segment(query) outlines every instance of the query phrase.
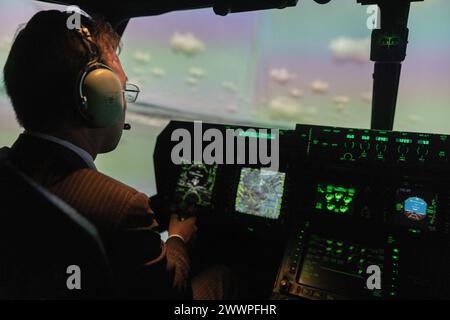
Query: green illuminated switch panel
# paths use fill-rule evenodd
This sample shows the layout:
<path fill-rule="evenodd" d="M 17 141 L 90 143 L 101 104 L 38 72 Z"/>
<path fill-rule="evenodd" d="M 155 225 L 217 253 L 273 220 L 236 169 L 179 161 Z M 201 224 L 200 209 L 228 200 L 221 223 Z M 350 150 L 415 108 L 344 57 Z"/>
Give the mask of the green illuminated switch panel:
<path fill-rule="evenodd" d="M 318 210 L 327 212 L 339 215 L 351 215 L 353 211 L 356 192 L 356 189 L 351 187 L 346 187 L 330 184 L 319 183 L 317 186 L 315 208 Z"/>

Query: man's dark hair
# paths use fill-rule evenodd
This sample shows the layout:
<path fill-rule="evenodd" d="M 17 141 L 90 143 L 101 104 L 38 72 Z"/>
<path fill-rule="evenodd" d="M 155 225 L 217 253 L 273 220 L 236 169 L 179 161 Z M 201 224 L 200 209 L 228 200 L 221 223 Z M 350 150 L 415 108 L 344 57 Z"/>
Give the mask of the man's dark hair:
<path fill-rule="evenodd" d="M 18 121 L 25 129 L 39 131 L 47 131 L 58 127 L 62 122 L 77 119 L 77 105 L 79 101 L 76 85 L 80 72 L 89 59 L 88 52 L 76 30 L 71 30 L 67 27 L 68 13 L 52 10 L 38 12 L 30 20 L 17 34 L 3 70 L 5 87 L 15 111 Z M 120 38 L 110 25 L 101 18 L 89 19 L 83 16 L 82 25 L 88 28 L 96 44 L 101 60 L 107 49 L 117 50 L 120 48 Z"/>

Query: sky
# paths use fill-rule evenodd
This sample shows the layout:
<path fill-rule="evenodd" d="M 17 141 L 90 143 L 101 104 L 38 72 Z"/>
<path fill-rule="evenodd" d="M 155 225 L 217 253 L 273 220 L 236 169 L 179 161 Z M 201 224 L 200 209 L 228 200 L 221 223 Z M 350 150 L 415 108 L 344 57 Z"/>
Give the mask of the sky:
<path fill-rule="evenodd" d="M 370 115 L 373 63 L 369 62 L 370 32 L 366 27 L 367 9 L 352 0 L 339 0 L 321 6 L 311 1 L 303 1 L 295 8 L 232 15 L 218 18 L 208 9 L 189 12 L 173 13 L 158 17 L 136 19 L 131 22 L 124 36 L 123 60 L 133 79 L 143 86 L 143 100 L 187 110 L 224 114 L 231 117 L 248 118 L 254 117 L 289 123 L 293 122 L 367 128 L 370 124 Z M 407 58 L 403 66 L 395 129 L 400 130 L 450 133 L 450 126 L 445 119 L 449 118 L 450 86 L 450 0 L 427 0 L 412 5 L 410 23 L 410 42 Z"/>
<path fill-rule="evenodd" d="M 294 8 L 235 14 L 224 17 L 215 16 L 211 9 L 170 13 L 161 16 L 132 19 L 123 38 L 124 48 L 121 58 L 130 79 L 140 85 L 142 90 L 141 102 L 208 114 L 219 114 L 232 119 L 259 119 L 290 124 L 303 123 L 357 127 L 369 127 L 373 63 L 369 62 L 370 31 L 366 26 L 368 15 L 365 8 L 352 0 L 338 0 L 325 5 L 319 5 L 312 1 L 302 1 Z M 449 117 L 450 87 L 450 0 L 426 0 L 412 5 L 410 21 L 410 41 L 407 58 L 403 66 L 395 126 L 399 130 L 450 133 L 450 125 L 444 120 Z M 26 0 L 0 0 L 0 64 L 5 59 L 8 47 L 18 25 L 25 22 L 36 10 L 47 9 L 48 5 Z"/>
<path fill-rule="evenodd" d="M 366 22 L 369 17 L 364 6 L 357 4 L 355 0 L 335 0 L 326 5 L 319 5 L 311 0 L 302 0 L 295 8 L 235 14 L 224 17 L 215 16 L 211 9 L 170 13 L 160 16 L 131 19 L 123 38 L 121 58 L 129 79 L 142 87 L 139 102 L 208 115 L 219 115 L 230 120 L 256 120 L 293 127 L 297 123 L 366 128 L 370 125 L 371 98 L 373 63 L 369 61 L 370 35 Z M 410 35 L 407 57 L 403 65 L 395 124 L 396 130 L 442 133 L 450 134 L 450 0 L 426 0 L 412 4 L 409 27 Z M 137 168 L 145 164 L 143 158 L 150 158 L 156 137 L 163 123 L 151 128 L 139 128 L 134 132 L 127 133 L 116 156 L 100 157 L 97 163 L 106 171 L 150 192 L 154 191 L 154 185 L 149 185 L 150 174 L 142 176 Z M 0 0 L 0 66 L 3 66 L 16 30 L 36 12 L 49 6 L 29 0 Z M 0 83 L 0 144 L 10 144 L 19 130 L 2 85 Z M 121 165 L 126 154 L 140 155 L 133 168 Z M 149 159 L 144 166 L 153 166 Z"/>

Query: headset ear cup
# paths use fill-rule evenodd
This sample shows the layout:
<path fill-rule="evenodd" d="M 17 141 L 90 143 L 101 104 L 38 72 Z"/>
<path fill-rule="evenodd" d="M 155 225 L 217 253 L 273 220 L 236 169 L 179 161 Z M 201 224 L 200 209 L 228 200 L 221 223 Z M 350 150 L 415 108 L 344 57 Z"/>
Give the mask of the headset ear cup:
<path fill-rule="evenodd" d="M 124 100 L 122 84 L 118 76 L 111 70 L 105 67 L 100 67 L 88 72 L 83 78 L 82 89 L 83 94 L 82 99 L 86 100 L 82 105 L 82 112 L 84 116 L 89 122 L 92 127 L 99 128 L 107 128 L 112 126 L 118 122 L 124 111 Z"/>

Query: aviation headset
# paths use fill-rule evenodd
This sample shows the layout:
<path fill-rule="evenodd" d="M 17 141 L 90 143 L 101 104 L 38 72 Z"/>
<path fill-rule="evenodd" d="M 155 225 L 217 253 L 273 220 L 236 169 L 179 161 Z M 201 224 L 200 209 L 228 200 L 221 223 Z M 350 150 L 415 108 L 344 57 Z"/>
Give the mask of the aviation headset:
<path fill-rule="evenodd" d="M 111 127 L 118 122 L 124 111 L 125 101 L 122 84 L 119 78 L 111 68 L 99 62 L 100 59 L 98 49 L 88 28 L 81 26 L 81 28 L 75 30 L 80 37 L 89 54 L 89 58 L 88 62 L 81 70 L 77 80 L 77 95 L 80 99 L 79 108 L 79 112 L 92 128 L 106 128 Z"/>

